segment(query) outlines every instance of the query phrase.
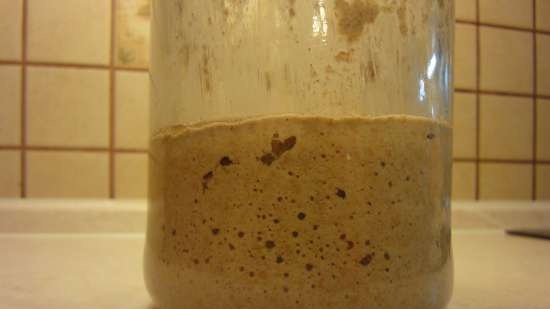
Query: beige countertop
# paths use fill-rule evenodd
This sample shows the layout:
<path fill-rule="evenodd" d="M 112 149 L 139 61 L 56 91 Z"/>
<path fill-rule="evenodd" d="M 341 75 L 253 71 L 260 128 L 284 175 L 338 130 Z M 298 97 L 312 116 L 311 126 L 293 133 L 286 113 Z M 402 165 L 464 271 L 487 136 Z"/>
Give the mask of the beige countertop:
<path fill-rule="evenodd" d="M 0 199 L 0 233 L 140 233 L 144 232 L 147 204 L 145 200 L 36 200 Z M 482 202 L 452 202 L 453 229 L 501 229 L 523 227 L 539 228 L 544 227 L 550 227 L 550 202 L 522 202 L 504 201 Z"/>
<path fill-rule="evenodd" d="M 93 309 L 153 309 L 142 279 L 142 254 L 146 208 L 145 201 L 74 201 L 62 200 L 36 201 L 0 200 L 0 309 Z M 453 300 L 447 309 L 550 309 L 550 241 L 506 236 L 502 229 L 512 227 L 550 227 L 550 203 L 510 202 L 475 203 L 455 203 L 453 205 L 453 244 L 455 260 L 455 286 Z"/>
<path fill-rule="evenodd" d="M 2 234 L 0 240 L 0 308 L 21 309 L 126 309 L 153 309 L 142 279 L 142 250 L 144 239 L 143 234 Z M 460 230 L 454 232 L 455 280 L 454 296 L 448 309 L 550 309 L 550 290 L 548 284 L 550 277 L 550 241 L 507 236 L 501 231 L 468 231 Z"/>

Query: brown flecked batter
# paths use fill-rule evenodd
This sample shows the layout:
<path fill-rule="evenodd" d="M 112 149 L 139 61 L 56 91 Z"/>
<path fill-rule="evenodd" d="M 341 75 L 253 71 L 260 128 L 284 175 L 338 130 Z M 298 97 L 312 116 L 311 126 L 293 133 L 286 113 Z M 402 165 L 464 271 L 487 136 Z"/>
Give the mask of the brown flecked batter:
<path fill-rule="evenodd" d="M 151 198 L 145 256 L 146 282 L 155 302 L 163 309 L 209 309 L 296 308 L 443 309 L 449 300 L 452 276 L 448 198 L 449 194 L 448 171 L 451 129 L 448 125 L 425 118 L 405 116 L 361 117 L 337 119 L 289 115 L 165 128 L 153 137 L 151 152 Z"/>

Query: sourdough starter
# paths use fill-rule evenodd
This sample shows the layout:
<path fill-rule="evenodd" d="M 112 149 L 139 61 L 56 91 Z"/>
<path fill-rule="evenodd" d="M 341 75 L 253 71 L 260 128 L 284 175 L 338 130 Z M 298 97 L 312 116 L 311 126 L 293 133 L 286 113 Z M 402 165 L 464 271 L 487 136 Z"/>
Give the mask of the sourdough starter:
<path fill-rule="evenodd" d="M 452 133 L 447 125 L 425 118 L 405 116 L 338 118 L 305 117 L 289 115 L 164 128 L 153 137 L 150 158 L 151 200 L 146 250 L 146 281 L 156 303 L 164 309 L 194 309 L 300 308 L 443 309 L 450 296 L 452 270 L 450 249 L 448 161 Z"/>

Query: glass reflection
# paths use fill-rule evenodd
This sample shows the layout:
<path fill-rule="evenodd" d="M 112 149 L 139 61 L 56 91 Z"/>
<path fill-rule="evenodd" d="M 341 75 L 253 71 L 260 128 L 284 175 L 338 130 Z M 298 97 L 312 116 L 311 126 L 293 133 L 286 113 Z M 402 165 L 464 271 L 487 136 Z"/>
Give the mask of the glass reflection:
<path fill-rule="evenodd" d="M 314 6 L 314 13 L 312 19 L 312 33 L 314 38 L 320 37 L 323 42 L 326 42 L 328 33 L 328 26 L 327 11 L 325 3 L 325 0 L 319 0 Z"/>

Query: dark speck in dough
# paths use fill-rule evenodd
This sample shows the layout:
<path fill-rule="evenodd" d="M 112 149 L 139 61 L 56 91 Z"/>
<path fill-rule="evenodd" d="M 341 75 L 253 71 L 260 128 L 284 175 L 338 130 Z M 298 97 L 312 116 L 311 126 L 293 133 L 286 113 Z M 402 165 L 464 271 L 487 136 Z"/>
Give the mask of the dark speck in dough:
<path fill-rule="evenodd" d="M 208 183 L 213 177 L 214 176 L 213 171 L 210 171 L 204 175 L 203 176 L 202 183 L 203 191 L 207 189 L 208 189 Z"/>
<path fill-rule="evenodd" d="M 229 157 L 225 156 L 220 160 L 220 165 L 224 166 L 228 166 L 233 164 L 234 163 Z"/>
<path fill-rule="evenodd" d="M 364 266 L 368 266 L 371 263 L 372 259 L 372 255 L 370 254 L 365 255 L 362 259 L 361 259 L 359 263 Z"/>
<path fill-rule="evenodd" d="M 266 248 L 271 249 L 275 247 L 275 242 L 271 240 L 269 240 L 265 242 L 265 244 Z"/>
<path fill-rule="evenodd" d="M 346 197 L 346 192 L 343 190 L 339 188 L 337 188 L 336 195 L 342 199 L 345 199 Z"/>
<path fill-rule="evenodd" d="M 292 136 L 282 141 L 275 138 L 271 140 L 271 152 L 267 153 L 260 157 L 260 161 L 264 164 L 268 166 L 272 165 L 272 163 L 280 157 L 286 152 L 292 149 L 296 144 L 296 136 Z"/>
<path fill-rule="evenodd" d="M 276 158 L 273 154 L 269 153 L 265 154 L 260 158 L 260 159 L 262 163 L 268 166 L 270 166 L 276 159 Z"/>
<path fill-rule="evenodd" d="M 296 137 L 293 136 L 286 139 L 282 142 L 276 139 L 273 139 L 271 144 L 272 148 L 272 152 L 275 156 L 279 157 L 280 156 L 284 153 L 290 150 L 295 146 L 296 142 Z"/>

